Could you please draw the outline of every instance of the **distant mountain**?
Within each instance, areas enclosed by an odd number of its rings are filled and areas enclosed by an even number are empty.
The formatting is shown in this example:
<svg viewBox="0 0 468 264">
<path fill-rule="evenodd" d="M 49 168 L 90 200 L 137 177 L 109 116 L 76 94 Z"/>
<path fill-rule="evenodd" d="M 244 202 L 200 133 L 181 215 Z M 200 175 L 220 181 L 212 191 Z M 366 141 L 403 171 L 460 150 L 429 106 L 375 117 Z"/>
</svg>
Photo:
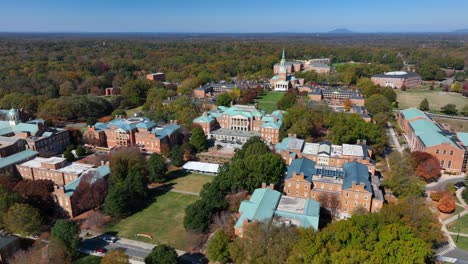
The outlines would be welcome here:
<svg viewBox="0 0 468 264">
<path fill-rule="evenodd" d="M 332 30 L 327 33 L 336 34 L 349 34 L 356 33 L 346 28 L 338 28 L 333 30 Z"/>
<path fill-rule="evenodd" d="M 460 29 L 452 31 L 454 33 L 468 33 L 468 29 Z"/>
</svg>

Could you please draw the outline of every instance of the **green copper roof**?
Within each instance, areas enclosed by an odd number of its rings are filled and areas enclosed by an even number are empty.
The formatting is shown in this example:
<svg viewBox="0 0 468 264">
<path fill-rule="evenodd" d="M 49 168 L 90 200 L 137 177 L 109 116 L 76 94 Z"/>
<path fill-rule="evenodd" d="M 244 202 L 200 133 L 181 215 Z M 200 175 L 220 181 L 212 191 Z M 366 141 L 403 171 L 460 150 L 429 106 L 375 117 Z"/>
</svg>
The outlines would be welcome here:
<svg viewBox="0 0 468 264">
<path fill-rule="evenodd" d="M 435 124 L 428 119 L 419 119 L 409 123 L 411 127 L 415 132 L 415 133 L 421 140 L 426 147 L 434 146 L 446 143 L 450 144 L 456 147 L 458 147 L 452 139 L 448 136 L 444 135 L 442 130 Z"/>
<path fill-rule="evenodd" d="M 18 153 L 8 156 L 4 158 L 0 158 L 0 168 L 4 168 L 21 162 L 28 160 L 38 155 L 39 153 L 35 151 L 28 149 Z"/>
<path fill-rule="evenodd" d="M 208 115 L 203 115 L 201 116 L 200 116 L 194 119 L 193 122 L 202 122 L 209 123 L 213 121 L 214 120 L 213 117 L 212 117 Z"/>
<path fill-rule="evenodd" d="M 464 146 L 468 146 L 468 133 L 463 132 L 460 132 L 456 133 L 456 134 L 458 138 L 463 144 Z"/>
<path fill-rule="evenodd" d="M 256 189 L 249 200 L 243 201 L 240 206 L 239 211 L 242 214 L 236 223 L 235 227 L 241 227 L 245 219 L 256 221 L 262 221 L 272 218 L 277 205 L 280 199 L 281 195 L 278 191 L 272 190 L 268 188 L 262 188 L 260 189 Z"/>
<path fill-rule="evenodd" d="M 424 112 L 416 108 L 410 108 L 400 111 L 404 116 L 405 119 L 412 119 L 418 117 L 430 118 L 424 113 Z"/>
</svg>

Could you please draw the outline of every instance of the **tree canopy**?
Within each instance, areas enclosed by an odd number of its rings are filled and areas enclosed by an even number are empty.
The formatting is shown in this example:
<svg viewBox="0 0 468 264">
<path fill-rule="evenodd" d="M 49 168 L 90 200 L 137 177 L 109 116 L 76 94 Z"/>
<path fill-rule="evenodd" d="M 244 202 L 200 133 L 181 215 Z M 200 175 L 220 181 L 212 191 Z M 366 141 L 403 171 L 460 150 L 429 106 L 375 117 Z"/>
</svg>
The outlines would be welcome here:
<svg viewBox="0 0 468 264">
<path fill-rule="evenodd" d="M 162 245 L 155 246 L 150 253 L 145 259 L 145 264 L 176 264 L 178 263 L 177 258 L 178 260 L 178 256 L 176 251 L 173 247 L 166 245 L 162 244 Z"/>
</svg>

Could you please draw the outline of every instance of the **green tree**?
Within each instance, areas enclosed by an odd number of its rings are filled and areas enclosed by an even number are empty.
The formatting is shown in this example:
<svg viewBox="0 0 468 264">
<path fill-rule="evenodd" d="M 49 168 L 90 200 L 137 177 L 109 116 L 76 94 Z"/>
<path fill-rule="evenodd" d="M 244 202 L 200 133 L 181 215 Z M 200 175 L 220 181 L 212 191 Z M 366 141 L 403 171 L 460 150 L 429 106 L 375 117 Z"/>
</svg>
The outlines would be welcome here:
<svg viewBox="0 0 468 264">
<path fill-rule="evenodd" d="M 441 107 L 441 112 L 442 112 L 448 115 L 457 115 L 458 111 L 455 104 L 447 104 Z"/>
<path fill-rule="evenodd" d="M 203 233 L 207 232 L 211 223 L 212 219 L 212 211 L 210 207 L 209 209 L 206 201 L 202 200 L 198 200 L 188 206 L 185 210 L 184 224 L 184 228 L 189 231 L 197 233 Z"/>
<path fill-rule="evenodd" d="M 84 149 L 82 145 L 78 145 L 76 149 L 76 154 L 78 157 L 82 157 L 86 155 L 86 150 Z"/>
<path fill-rule="evenodd" d="M 282 110 L 286 110 L 293 106 L 296 102 L 297 101 L 297 97 L 295 93 L 293 92 L 287 92 L 289 93 L 285 93 L 281 99 L 277 102 L 277 105 L 278 109 Z"/>
<path fill-rule="evenodd" d="M 127 116 L 127 112 L 123 109 L 115 109 L 111 114 L 111 116 L 115 117 L 116 116 L 121 116 L 125 117 Z"/>
<path fill-rule="evenodd" d="M 127 190 L 124 185 L 114 185 L 110 190 L 105 200 L 105 212 L 110 215 L 120 218 L 129 215 L 131 211 L 130 204 L 127 202 L 131 199 L 130 194 Z"/>
<path fill-rule="evenodd" d="M 174 146 L 173 146 L 170 153 L 171 163 L 176 166 L 180 166 L 183 165 L 184 161 L 184 148 L 183 150 L 182 146 L 176 145 Z"/>
<path fill-rule="evenodd" d="M 86 118 L 86 124 L 89 126 L 93 126 L 98 122 L 97 118 L 93 117 L 90 117 Z"/>
<path fill-rule="evenodd" d="M 428 98 L 424 98 L 421 102 L 419 108 L 422 111 L 429 111 L 429 103 L 427 99 Z"/>
<path fill-rule="evenodd" d="M 216 105 L 219 106 L 223 106 L 227 107 L 230 106 L 231 102 L 231 96 L 229 94 L 225 93 L 221 94 L 216 98 Z"/>
<path fill-rule="evenodd" d="M 172 247 L 167 245 L 161 244 L 162 245 L 155 246 L 150 253 L 145 259 L 145 264 L 177 264 L 178 262 L 178 256 L 176 250 Z"/>
<path fill-rule="evenodd" d="M 64 158 L 68 161 L 70 161 L 70 162 L 75 160 L 75 157 L 73 153 L 72 152 L 73 148 L 70 146 L 68 146 L 64 152 L 63 154 Z"/>
<path fill-rule="evenodd" d="M 208 149 L 208 142 L 202 128 L 198 126 L 197 126 L 193 128 L 192 131 L 190 139 L 190 143 L 199 153 Z"/>
<path fill-rule="evenodd" d="M 386 97 L 380 94 L 375 94 L 367 98 L 365 102 L 365 106 L 367 109 L 371 114 L 384 113 L 391 111 L 392 107 L 390 102 L 388 101 Z"/>
<path fill-rule="evenodd" d="M 15 192 L 10 190 L 5 187 L 1 185 L 0 186 L 0 215 L 5 215 L 10 207 L 14 205 L 15 204 L 21 203 L 23 200 L 21 196 Z M 4 219 L 0 218 L 0 228 L 3 227 L 3 220 Z"/>
<path fill-rule="evenodd" d="M 7 230 L 11 232 L 16 233 L 23 235 L 30 235 L 37 231 L 41 228 L 42 224 L 42 219 L 37 209 L 29 205 L 25 204 L 15 204 L 9 207 L 7 213 L 3 217 L 3 222 Z"/>
<path fill-rule="evenodd" d="M 149 90 L 153 87 L 154 83 L 152 81 L 144 79 L 133 80 L 129 81 L 123 86 L 121 90 L 121 94 L 123 98 L 123 102 L 122 103 L 124 107 L 135 107 L 143 104 Z"/>
<path fill-rule="evenodd" d="M 228 236 L 221 230 L 217 230 L 213 236 L 210 240 L 207 249 L 207 255 L 210 261 L 213 262 L 218 262 L 223 264 L 228 262 L 229 260 L 229 247 L 230 240 Z"/>
<path fill-rule="evenodd" d="M 78 246 L 80 241 L 79 232 L 80 234 L 80 229 L 77 223 L 72 221 L 66 220 L 58 220 L 53 226 L 51 231 L 53 236 L 61 240 L 65 245 L 70 253 L 73 255 L 77 254 Z"/>
<path fill-rule="evenodd" d="M 166 178 L 167 167 L 165 158 L 160 155 L 156 153 L 152 153 L 148 161 L 148 167 L 149 177 L 150 181 L 155 182 L 163 182 Z"/>
<path fill-rule="evenodd" d="M 177 93 L 180 95 L 191 95 L 194 88 L 195 88 L 200 84 L 200 80 L 198 78 L 194 77 L 191 77 L 184 79 L 177 88 Z"/>
<path fill-rule="evenodd" d="M 124 181 L 128 174 L 130 169 L 135 167 L 142 170 L 146 166 L 144 158 L 138 148 L 125 148 L 113 153 L 110 160 L 110 166 L 111 174 L 110 179 L 111 183 L 116 184 Z"/>
<path fill-rule="evenodd" d="M 397 100 L 397 96 L 393 88 L 389 87 L 382 87 L 379 89 L 379 93 L 386 97 L 388 101 L 391 102 L 391 103 L 396 101 Z"/>
<path fill-rule="evenodd" d="M 446 76 L 445 72 L 437 65 L 429 62 L 425 62 L 420 65 L 417 68 L 418 73 L 420 74 L 423 80 L 435 80 L 439 81 L 444 79 Z"/>
</svg>

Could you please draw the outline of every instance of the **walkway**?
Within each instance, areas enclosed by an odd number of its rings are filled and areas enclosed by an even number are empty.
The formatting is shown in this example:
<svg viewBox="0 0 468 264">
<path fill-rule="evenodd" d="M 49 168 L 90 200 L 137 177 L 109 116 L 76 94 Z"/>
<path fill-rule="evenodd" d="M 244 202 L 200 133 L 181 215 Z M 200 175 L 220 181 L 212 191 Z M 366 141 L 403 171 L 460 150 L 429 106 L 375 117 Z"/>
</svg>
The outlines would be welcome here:
<svg viewBox="0 0 468 264">
<path fill-rule="evenodd" d="M 392 138 L 393 143 L 396 147 L 399 152 L 402 153 L 403 149 L 402 149 L 395 132 L 391 123 L 389 122 L 387 122 L 387 128 L 388 132 L 387 132 L 390 138 Z"/>
</svg>

